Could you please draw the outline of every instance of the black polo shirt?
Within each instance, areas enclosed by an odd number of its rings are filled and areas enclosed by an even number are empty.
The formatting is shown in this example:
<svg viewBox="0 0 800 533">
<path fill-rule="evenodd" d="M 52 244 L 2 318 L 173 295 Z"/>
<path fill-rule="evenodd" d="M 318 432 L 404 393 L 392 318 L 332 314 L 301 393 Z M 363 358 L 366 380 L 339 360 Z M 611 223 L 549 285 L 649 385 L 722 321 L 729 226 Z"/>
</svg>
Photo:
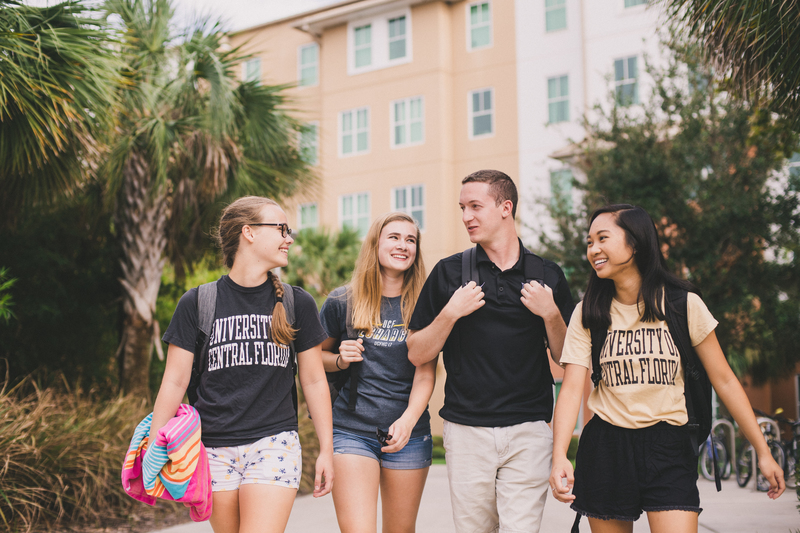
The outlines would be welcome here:
<svg viewBox="0 0 800 533">
<path fill-rule="evenodd" d="M 457 321 L 444 346 L 444 362 L 447 373 L 444 407 L 439 411 L 443 419 L 463 425 L 489 427 L 503 427 L 530 421 L 551 421 L 553 404 L 552 384 L 553 380 L 544 343 L 545 330 L 544 321 L 529 311 L 521 301 L 521 288 L 524 281 L 523 262 L 524 248 L 520 240 L 520 259 L 508 270 L 502 271 L 491 262 L 481 246 L 477 245 L 477 266 L 485 297 L 485 303 L 481 308 Z M 419 297 L 409 326 L 409 330 L 421 330 L 431 324 L 445 306 L 461 282 L 462 252 L 438 261 L 429 275 Z M 555 262 L 544 260 L 545 278 L 553 290 L 555 302 L 567 324 L 574 307 L 568 284 L 560 267 Z"/>
</svg>

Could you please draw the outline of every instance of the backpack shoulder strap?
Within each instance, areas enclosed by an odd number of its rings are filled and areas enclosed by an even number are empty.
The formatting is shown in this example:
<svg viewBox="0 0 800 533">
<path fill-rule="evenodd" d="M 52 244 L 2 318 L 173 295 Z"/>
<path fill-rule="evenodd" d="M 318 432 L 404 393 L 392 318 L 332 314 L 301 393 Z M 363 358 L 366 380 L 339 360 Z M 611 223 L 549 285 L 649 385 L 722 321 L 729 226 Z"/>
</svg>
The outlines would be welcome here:
<svg viewBox="0 0 800 533">
<path fill-rule="evenodd" d="M 293 288 L 290 284 L 282 282 L 284 293 L 282 301 L 287 321 L 293 327 L 295 323 L 295 304 Z M 292 361 L 293 376 L 296 376 L 298 372 L 298 366 L 294 340 L 291 340 L 289 345 L 291 361 Z M 298 413 L 298 397 L 296 380 L 293 378 L 292 392 L 294 405 L 296 414 Z"/>
<path fill-rule="evenodd" d="M 199 384 L 200 377 L 205 367 L 204 361 L 207 353 L 213 321 L 215 313 L 217 290 L 217 281 L 199 285 L 197 304 L 198 313 L 197 332 L 196 336 L 192 372 L 187 390 L 190 405 L 194 405 L 197 399 L 197 388 Z"/>
<path fill-rule="evenodd" d="M 347 336 L 351 339 L 355 339 L 358 337 L 358 333 L 355 329 L 353 325 L 353 317 L 352 294 L 351 287 L 347 286 L 345 291 L 346 305 L 346 315 L 345 319 L 346 325 L 346 330 Z"/>
<path fill-rule="evenodd" d="M 544 264 L 544 260 L 539 256 L 525 249 L 524 248 L 523 257 L 523 268 L 524 276 L 526 281 L 532 280 L 545 281 Z"/>
<path fill-rule="evenodd" d="M 348 411 L 355 412 L 358 393 L 359 378 L 361 363 L 351 363 L 348 368 L 349 372 L 350 385 L 349 392 Z M 354 328 L 353 321 L 353 313 L 352 294 L 351 287 L 347 287 L 346 292 L 346 326 L 347 336 L 352 340 L 357 339 L 359 332 Z"/>
<path fill-rule="evenodd" d="M 479 277 L 479 273 L 477 267 L 477 246 L 465 250 L 462 254 L 461 277 L 461 286 L 465 285 L 471 281 L 475 281 L 476 284 L 480 284 Z"/>
<path fill-rule="evenodd" d="M 600 363 L 600 356 L 608 334 L 608 331 L 601 328 L 592 328 L 591 331 L 592 359 L 592 369 L 591 380 L 596 388 L 602 378 L 602 369 Z"/>
</svg>

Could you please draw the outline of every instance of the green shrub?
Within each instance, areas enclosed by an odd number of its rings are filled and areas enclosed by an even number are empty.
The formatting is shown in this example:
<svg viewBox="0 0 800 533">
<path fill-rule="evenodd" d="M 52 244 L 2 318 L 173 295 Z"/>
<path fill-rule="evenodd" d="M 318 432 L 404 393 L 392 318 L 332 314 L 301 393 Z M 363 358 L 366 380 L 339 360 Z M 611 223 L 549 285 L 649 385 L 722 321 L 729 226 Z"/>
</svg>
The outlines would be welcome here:
<svg viewBox="0 0 800 533">
<path fill-rule="evenodd" d="M 5 529 L 12 531 L 52 530 L 60 524 L 80 522 L 101 522 L 125 520 L 135 504 L 145 506 L 127 496 L 122 489 L 120 469 L 135 426 L 149 411 L 143 400 L 119 397 L 103 401 L 77 391 L 57 391 L 53 388 L 41 389 L 29 378 L 12 389 L 0 388 L 0 521 Z"/>
</svg>

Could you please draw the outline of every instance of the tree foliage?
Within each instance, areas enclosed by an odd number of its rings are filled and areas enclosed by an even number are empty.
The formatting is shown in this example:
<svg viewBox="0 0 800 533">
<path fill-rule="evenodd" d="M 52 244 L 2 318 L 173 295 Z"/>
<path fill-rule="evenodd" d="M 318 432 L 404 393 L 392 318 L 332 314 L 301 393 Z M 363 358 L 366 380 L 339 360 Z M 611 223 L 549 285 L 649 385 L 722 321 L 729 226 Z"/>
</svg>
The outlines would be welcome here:
<svg viewBox="0 0 800 533">
<path fill-rule="evenodd" d="M 797 136 L 792 132 L 790 122 L 763 109 L 740 104 L 721 92 L 693 49 L 677 47 L 668 53 L 663 68 L 647 68 L 654 81 L 653 94 L 642 107 L 595 109 L 597 119 L 586 120 L 588 147 L 576 163 L 586 176 L 574 184 L 583 191 L 583 204 L 575 215 L 556 205 L 554 212 L 562 239 L 546 242 L 550 255 L 585 258 L 586 214 L 606 203 L 631 203 L 645 208 L 656 222 L 671 269 L 695 283 L 720 324 L 716 332 L 734 368 L 739 374 L 749 370 L 758 379 L 780 374 L 800 359 L 796 347 L 800 340 L 800 176 L 784 169 L 786 159 L 797 147 Z M 575 266 L 577 278 L 585 279 L 590 265 Z"/>
<path fill-rule="evenodd" d="M 340 231 L 331 233 L 325 230 L 310 229 L 302 230 L 298 235 L 290 252 L 290 265 L 282 274 L 283 281 L 303 288 L 313 296 L 319 307 L 333 289 L 349 283 L 361 245 L 361 241 L 357 230 L 345 228 Z"/>
<path fill-rule="evenodd" d="M 764 97 L 769 98 L 773 110 L 780 112 L 790 119 L 796 131 L 800 131 L 800 23 L 800 1 L 748 0 L 661 0 L 665 5 L 670 18 L 683 30 L 683 34 L 701 44 L 706 52 L 705 57 L 726 80 L 726 85 L 740 97 L 754 102 Z"/>
</svg>

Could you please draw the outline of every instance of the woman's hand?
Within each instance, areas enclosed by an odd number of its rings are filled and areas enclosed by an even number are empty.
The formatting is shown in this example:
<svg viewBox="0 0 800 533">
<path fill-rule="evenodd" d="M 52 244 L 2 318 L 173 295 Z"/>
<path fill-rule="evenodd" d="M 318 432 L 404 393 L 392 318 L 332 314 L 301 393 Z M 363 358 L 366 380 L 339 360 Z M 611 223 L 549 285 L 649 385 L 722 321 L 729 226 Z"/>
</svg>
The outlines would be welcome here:
<svg viewBox="0 0 800 533">
<path fill-rule="evenodd" d="M 314 489 L 313 495 L 316 499 L 329 493 L 332 489 L 334 480 L 333 459 L 332 451 L 327 453 L 320 453 L 316 461 Z"/>
<path fill-rule="evenodd" d="M 777 499 L 786 489 L 783 469 L 779 466 L 770 453 L 766 453 L 758 456 L 758 463 L 759 469 L 771 486 L 767 494 L 770 499 Z"/>
<path fill-rule="evenodd" d="M 570 492 L 574 484 L 574 470 L 570 461 L 565 456 L 559 459 L 554 457 L 553 461 L 553 465 L 549 482 L 553 496 L 560 502 L 567 503 L 574 501 L 575 497 Z M 563 483 L 566 479 L 566 484 Z"/>
<path fill-rule="evenodd" d="M 381 448 L 381 451 L 385 453 L 394 453 L 402 450 L 407 443 L 411 435 L 416 422 L 411 420 L 404 415 L 393 423 L 387 433 L 393 437 L 385 442 L 387 442 L 387 446 Z"/>
<path fill-rule="evenodd" d="M 346 340 L 341 343 L 339 347 L 339 357 L 337 367 L 343 370 L 348 368 L 351 363 L 363 361 L 362 353 L 364 350 L 363 339 L 359 338 L 358 340 Z"/>
</svg>

